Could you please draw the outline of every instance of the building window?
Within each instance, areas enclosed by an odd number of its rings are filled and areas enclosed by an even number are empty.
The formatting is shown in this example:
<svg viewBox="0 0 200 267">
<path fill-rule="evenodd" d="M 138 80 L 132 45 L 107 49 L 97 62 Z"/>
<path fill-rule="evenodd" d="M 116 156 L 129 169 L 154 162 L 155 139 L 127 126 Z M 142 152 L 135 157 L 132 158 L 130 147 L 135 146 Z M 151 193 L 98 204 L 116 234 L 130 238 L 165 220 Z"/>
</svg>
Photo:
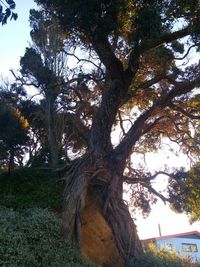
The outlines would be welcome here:
<svg viewBox="0 0 200 267">
<path fill-rule="evenodd" d="M 186 243 L 182 243 L 182 251 L 185 252 L 198 252 L 197 245 L 195 244 Z"/>
</svg>

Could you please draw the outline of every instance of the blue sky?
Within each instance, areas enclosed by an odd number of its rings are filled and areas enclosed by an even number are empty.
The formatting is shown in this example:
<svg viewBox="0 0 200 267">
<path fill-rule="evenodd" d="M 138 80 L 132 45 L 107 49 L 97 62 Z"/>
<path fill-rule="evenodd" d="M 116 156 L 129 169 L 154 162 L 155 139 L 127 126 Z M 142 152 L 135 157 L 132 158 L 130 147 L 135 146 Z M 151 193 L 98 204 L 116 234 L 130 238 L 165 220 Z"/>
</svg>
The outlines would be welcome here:
<svg viewBox="0 0 200 267">
<path fill-rule="evenodd" d="M 20 57 L 24 55 L 25 49 L 28 45 L 30 41 L 30 37 L 29 34 L 30 30 L 29 23 L 29 10 L 32 8 L 37 7 L 33 0 L 15 0 L 16 6 L 16 10 L 15 10 L 18 15 L 17 21 L 10 21 L 9 19 L 7 24 L 3 26 L 0 25 L 0 73 L 5 77 L 9 75 L 9 69 L 18 69 Z"/>
<path fill-rule="evenodd" d="M 29 31 L 30 33 L 29 20 L 29 9 L 36 7 L 33 0 L 15 0 L 16 4 L 16 11 L 18 14 L 18 21 L 8 21 L 7 25 L 3 26 L 0 26 L 0 77 L 2 73 L 5 78 L 10 75 L 9 69 L 18 70 L 20 57 L 24 55 L 25 49 L 29 45 L 30 39 Z M 158 236 L 158 224 L 160 224 L 163 235 L 184 232 L 194 230 L 200 231 L 200 223 L 197 223 L 191 226 L 189 225 L 187 217 L 184 215 L 177 215 L 170 211 L 163 203 L 159 202 L 148 219 L 144 220 L 141 216 L 137 216 L 137 221 L 139 236 L 144 239 L 150 237 Z M 158 162 L 163 160 L 166 164 L 166 158 L 161 159 L 158 154 L 151 158 L 154 163 L 156 168 Z"/>
</svg>

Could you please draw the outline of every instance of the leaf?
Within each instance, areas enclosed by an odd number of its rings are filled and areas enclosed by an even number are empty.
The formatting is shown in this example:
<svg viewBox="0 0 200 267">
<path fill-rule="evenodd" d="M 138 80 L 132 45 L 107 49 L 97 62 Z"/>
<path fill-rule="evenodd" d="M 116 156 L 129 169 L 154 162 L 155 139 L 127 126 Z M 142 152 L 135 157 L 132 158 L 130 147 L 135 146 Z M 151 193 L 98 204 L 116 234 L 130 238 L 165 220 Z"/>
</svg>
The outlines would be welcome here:
<svg viewBox="0 0 200 267">
<path fill-rule="evenodd" d="M 8 7 L 5 11 L 5 13 L 4 17 L 6 21 L 7 21 L 7 20 L 10 16 L 11 15 L 11 11 Z"/>
<path fill-rule="evenodd" d="M 2 22 L 3 18 L 4 17 L 2 13 L 0 13 L 0 24 Z"/>
<path fill-rule="evenodd" d="M 17 20 L 18 16 L 17 13 L 12 12 L 11 19 L 12 21 L 12 19 Z"/>
<path fill-rule="evenodd" d="M 10 9 L 15 9 L 16 5 L 14 1 L 12 0 L 6 0 L 6 1 L 8 4 Z"/>
</svg>

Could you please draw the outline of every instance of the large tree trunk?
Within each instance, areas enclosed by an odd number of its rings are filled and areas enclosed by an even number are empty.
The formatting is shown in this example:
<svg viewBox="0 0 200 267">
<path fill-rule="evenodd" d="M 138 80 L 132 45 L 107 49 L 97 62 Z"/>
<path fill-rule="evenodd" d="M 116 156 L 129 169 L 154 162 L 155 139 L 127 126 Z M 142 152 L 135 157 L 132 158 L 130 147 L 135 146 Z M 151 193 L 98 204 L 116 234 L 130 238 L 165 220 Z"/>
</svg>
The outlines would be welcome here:
<svg viewBox="0 0 200 267">
<path fill-rule="evenodd" d="M 131 266 L 131 260 L 142 253 L 142 248 L 137 233 L 136 227 L 131 217 L 127 207 L 124 203 L 122 199 L 111 198 L 107 204 L 106 211 L 102 207 L 104 203 L 99 196 L 98 192 L 94 190 L 94 193 L 88 193 L 85 206 L 82 213 L 82 246 L 81 250 L 83 256 L 90 261 L 100 264 L 104 267 L 113 266 L 118 267 Z"/>
<path fill-rule="evenodd" d="M 92 195 L 88 194 L 86 198 L 85 206 L 82 212 L 82 229 L 81 227 L 82 240 L 81 253 L 84 258 L 90 262 L 93 262 L 101 265 L 102 266 L 107 266 L 124 267 L 124 260 L 118 249 L 115 239 L 114 235 L 110 226 L 106 220 L 99 203 L 96 198 L 92 193 Z"/>
<path fill-rule="evenodd" d="M 86 153 L 82 158 L 75 160 L 66 173 L 65 203 L 64 222 L 64 229 L 66 234 L 69 239 L 74 239 L 79 242 L 82 254 L 85 258 L 106 267 L 111 266 L 121 267 L 130 266 L 130 260 L 142 253 L 142 248 L 137 233 L 136 227 L 130 215 L 129 211 L 122 198 L 122 181 L 119 172 L 112 162 L 92 159 L 90 155 Z"/>
</svg>

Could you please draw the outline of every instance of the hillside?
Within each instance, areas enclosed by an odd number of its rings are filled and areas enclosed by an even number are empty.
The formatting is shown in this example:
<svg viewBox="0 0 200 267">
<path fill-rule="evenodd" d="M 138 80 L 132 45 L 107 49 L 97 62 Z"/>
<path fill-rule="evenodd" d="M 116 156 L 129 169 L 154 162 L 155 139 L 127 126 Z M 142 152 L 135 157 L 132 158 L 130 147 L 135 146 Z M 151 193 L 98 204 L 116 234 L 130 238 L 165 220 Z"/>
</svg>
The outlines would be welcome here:
<svg viewBox="0 0 200 267">
<path fill-rule="evenodd" d="M 62 222 L 58 215 L 60 214 L 62 203 L 62 193 L 63 181 L 55 173 L 48 169 L 43 169 L 26 168 L 16 170 L 9 176 L 5 173 L 1 173 L 0 178 L 0 197 L 1 201 L 0 210 L 0 266 L 9 267 L 40 267 L 65 267 L 79 267 L 81 266 L 90 267 L 94 266 L 84 262 L 78 254 L 78 249 L 64 240 L 62 230 Z"/>
<path fill-rule="evenodd" d="M 39 169 L 33 168 L 16 169 L 11 175 L 4 173 L 0 173 L 0 197 L 1 201 L 0 210 L 0 266 L 9 267 L 82 267 L 93 267 L 98 265 L 86 263 L 80 256 L 79 249 L 74 245 L 68 242 L 63 238 L 61 214 L 62 208 L 62 195 L 64 183 L 62 179 L 54 172 L 50 169 L 46 168 Z M 165 251 L 158 251 L 155 247 L 151 247 L 143 256 L 134 261 L 132 266 L 137 267 L 141 266 L 145 267 L 164 266 L 174 267 L 191 266 L 189 261 L 182 261 L 177 255 L 169 253 Z M 103 265 L 103 267 L 115 267 L 110 265 Z"/>
</svg>

